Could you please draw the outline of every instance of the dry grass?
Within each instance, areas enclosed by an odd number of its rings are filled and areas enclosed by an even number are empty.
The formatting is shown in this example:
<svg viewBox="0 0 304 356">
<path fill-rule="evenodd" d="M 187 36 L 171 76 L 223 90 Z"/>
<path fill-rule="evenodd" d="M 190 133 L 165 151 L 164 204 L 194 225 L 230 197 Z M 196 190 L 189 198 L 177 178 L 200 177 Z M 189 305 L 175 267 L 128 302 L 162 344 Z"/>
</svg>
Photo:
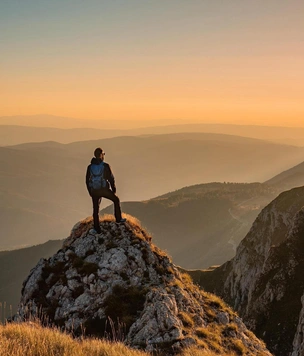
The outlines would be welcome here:
<svg viewBox="0 0 304 356">
<path fill-rule="evenodd" d="M 194 327 L 195 324 L 193 320 L 191 315 L 188 313 L 181 311 L 180 311 L 178 315 L 179 318 L 182 322 L 184 326 L 190 328 Z"/>
<path fill-rule="evenodd" d="M 93 229 L 93 220 L 92 215 L 80 221 L 72 228 L 70 236 L 64 240 L 63 247 L 67 247 L 75 241 L 76 239 L 86 235 L 90 229 Z M 128 228 L 132 230 L 133 234 L 138 238 L 145 241 L 151 242 L 152 238 L 150 234 L 144 229 L 138 219 L 130 215 L 123 213 L 122 217 L 127 219 L 126 223 L 125 223 Z M 114 223 L 115 221 L 114 215 L 109 214 L 105 214 L 99 217 L 99 221 L 101 225 L 105 223 Z"/>
<path fill-rule="evenodd" d="M 101 356 L 147 356 L 148 354 L 144 352 L 133 350 L 118 342 L 110 342 L 105 340 L 89 339 L 74 339 L 69 335 L 54 328 L 49 328 L 43 327 L 37 323 L 29 322 L 31 323 L 18 323 L 8 324 L 4 326 L 0 324 L 0 356 L 7 356 L 11 355 L 18 356 Z"/>
<path fill-rule="evenodd" d="M 130 228 L 135 236 L 141 240 L 151 242 L 152 238 L 150 233 L 147 232 L 145 228 L 142 227 L 141 223 L 138 219 L 133 216 L 128 214 L 122 213 L 122 217 L 127 219 L 126 220 L 126 226 Z M 113 215 L 109 214 L 105 214 L 101 216 L 99 220 L 101 224 L 107 222 L 114 222 L 115 220 Z"/>
<path fill-rule="evenodd" d="M 66 333 L 62 332 L 55 328 L 43 327 L 37 322 L 28 322 L 24 323 L 12 323 L 4 325 L 0 325 L 0 356 L 123 356 L 151 356 L 151 354 L 129 348 L 120 342 L 112 342 L 105 340 L 94 339 L 90 338 L 74 339 Z M 212 351 L 196 347 L 188 348 L 176 356 L 219 356 L 219 352 Z M 239 353 L 224 353 L 222 349 L 220 356 L 234 356 Z M 242 345 L 237 346 L 242 347 Z"/>
<path fill-rule="evenodd" d="M 200 292 L 203 297 L 204 297 L 206 305 L 209 307 L 213 307 L 219 309 L 224 312 L 227 312 L 230 317 L 236 317 L 237 315 L 222 299 L 214 294 L 201 290 Z"/>
<path fill-rule="evenodd" d="M 233 353 L 219 353 L 221 354 L 211 351 L 207 350 L 203 350 L 199 348 L 195 347 L 191 347 L 189 348 L 184 350 L 184 352 L 179 356 L 235 356 L 235 354 Z"/>
<path fill-rule="evenodd" d="M 114 222 L 115 220 L 115 219 L 114 215 L 108 214 L 103 214 L 105 215 L 101 215 L 99 218 L 99 221 L 102 222 Z M 91 216 L 90 220 L 91 218 L 91 220 L 93 224 L 93 219 Z"/>
<path fill-rule="evenodd" d="M 184 282 L 184 284 L 188 286 L 191 285 L 192 287 L 193 282 L 192 278 L 189 274 L 185 273 L 181 273 L 181 277 L 183 282 Z"/>
<path fill-rule="evenodd" d="M 143 228 L 140 221 L 136 218 L 133 216 L 128 214 L 122 213 L 122 217 L 127 219 L 127 223 L 128 223 L 134 228 L 136 228 L 143 229 Z M 99 219 L 100 223 L 107 222 L 115 222 L 115 220 L 114 215 L 108 214 L 103 214 L 105 215 L 101 215 Z M 93 219 L 91 218 L 88 219 L 93 222 Z"/>
<path fill-rule="evenodd" d="M 92 216 L 90 216 L 80 221 L 76 224 L 75 225 L 72 230 L 76 236 L 81 235 L 82 232 L 88 230 L 89 228 L 93 228 L 93 220 Z M 133 227 L 143 229 L 143 228 L 139 220 L 131 215 L 123 213 L 122 217 L 127 219 L 127 222 Z M 114 215 L 110 214 L 104 214 L 99 217 L 99 219 L 100 223 L 109 222 L 115 222 L 115 218 Z"/>
</svg>

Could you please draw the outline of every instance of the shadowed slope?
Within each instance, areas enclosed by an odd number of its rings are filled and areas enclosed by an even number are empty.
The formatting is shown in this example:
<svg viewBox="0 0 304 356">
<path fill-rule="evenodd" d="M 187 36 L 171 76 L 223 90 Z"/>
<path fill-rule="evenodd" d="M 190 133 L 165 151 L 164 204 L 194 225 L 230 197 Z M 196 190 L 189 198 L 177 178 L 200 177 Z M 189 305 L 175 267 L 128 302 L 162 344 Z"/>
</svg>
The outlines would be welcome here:
<svg viewBox="0 0 304 356">
<path fill-rule="evenodd" d="M 283 172 L 282 172 L 266 182 L 265 183 L 273 185 L 279 187 L 279 189 L 284 190 L 290 189 L 298 186 L 302 186 L 304 183 L 304 162 L 303 162 L 291 168 Z"/>
<path fill-rule="evenodd" d="M 54 254 L 62 245 L 62 240 L 52 240 L 54 241 L 49 241 L 41 245 L 33 246 L 26 248 L 10 251 L 0 251 L 0 303 L 2 303 L 2 321 L 0 317 L 0 323 L 4 321 L 5 317 L 9 316 L 11 312 L 15 313 L 18 304 L 20 300 L 20 294 L 22 283 L 28 275 L 30 271 L 37 263 L 42 258 L 47 258 Z M 6 310 L 4 310 L 4 304 L 6 304 Z"/>
<path fill-rule="evenodd" d="M 243 318 L 247 326 L 266 342 L 268 347 L 277 356 L 285 356 L 294 351 L 294 355 L 299 355 L 302 339 L 300 335 L 303 318 L 299 318 L 302 307 L 301 299 L 303 300 L 304 279 L 303 275 L 304 261 L 304 187 L 299 187 L 283 193 L 262 210 L 246 237 L 241 242 L 233 259 L 218 268 L 208 271 L 188 271 L 202 287 L 219 295 L 237 310 Z M 293 342 L 298 329 L 297 341 L 293 350 Z"/>
</svg>

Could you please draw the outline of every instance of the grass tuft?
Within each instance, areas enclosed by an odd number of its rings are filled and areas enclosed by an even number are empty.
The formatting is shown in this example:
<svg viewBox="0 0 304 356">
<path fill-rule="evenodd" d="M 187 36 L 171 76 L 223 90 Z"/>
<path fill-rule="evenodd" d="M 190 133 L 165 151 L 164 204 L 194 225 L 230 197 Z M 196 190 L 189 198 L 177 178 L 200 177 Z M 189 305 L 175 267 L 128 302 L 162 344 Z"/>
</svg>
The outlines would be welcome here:
<svg viewBox="0 0 304 356">
<path fill-rule="evenodd" d="M 37 322 L 30 322 L 26 323 L 13 323 L 4 325 L 0 325 L 0 356 L 6 356 L 10 355 L 19 356 L 103 356 L 149 356 L 144 352 L 131 349 L 119 342 L 112 343 L 106 340 L 88 339 L 74 339 L 69 335 L 55 328 L 43 327 Z"/>
<path fill-rule="evenodd" d="M 182 322 L 185 327 L 192 328 L 194 326 L 194 322 L 190 314 L 185 312 L 181 312 L 183 311 L 179 312 L 178 316 Z"/>
</svg>

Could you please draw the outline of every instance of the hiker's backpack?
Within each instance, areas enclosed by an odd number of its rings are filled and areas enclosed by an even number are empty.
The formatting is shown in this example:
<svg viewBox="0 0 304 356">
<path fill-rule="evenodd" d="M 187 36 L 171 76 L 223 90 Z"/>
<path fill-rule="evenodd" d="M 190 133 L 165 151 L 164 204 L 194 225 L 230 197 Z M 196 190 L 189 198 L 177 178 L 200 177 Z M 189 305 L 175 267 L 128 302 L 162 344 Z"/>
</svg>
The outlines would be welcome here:
<svg viewBox="0 0 304 356">
<path fill-rule="evenodd" d="M 99 164 L 91 164 L 90 171 L 90 178 L 89 185 L 91 189 L 97 190 L 103 188 L 107 186 L 107 183 L 105 179 L 104 178 L 104 163 L 102 162 Z"/>
</svg>

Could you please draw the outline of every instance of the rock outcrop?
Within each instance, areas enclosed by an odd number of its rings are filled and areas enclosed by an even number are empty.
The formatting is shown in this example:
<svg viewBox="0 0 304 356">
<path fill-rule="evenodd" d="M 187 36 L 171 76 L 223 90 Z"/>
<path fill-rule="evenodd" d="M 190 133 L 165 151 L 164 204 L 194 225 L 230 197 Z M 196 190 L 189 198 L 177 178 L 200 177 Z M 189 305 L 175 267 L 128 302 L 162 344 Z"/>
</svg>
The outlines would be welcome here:
<svg viewBox="0 0 304 356">
<path fill-rule="evenodd" d="M 192 282 L 188 275 L 180 273 L 167 255 L 153 244 L 149 235 L 134 218 L 127 216 L 127 223 L 118 225 L 108 217 L 101 221 L 101 234 L 96 234 L 92 228 L 92 220 L 88 218 L 75 226 L 61 249 L 50 259 L 41 259 L 24 283 L 17 318 L 23 320 L 35 315 L 76 335 L 82 334 L 100 337 L 108 336 L 122 339 L 132 347 L 144 349 L 148 351 L 159 350 L 167 354 L 174 353 L 187 346 L 194 345 L 206 349 L 212 349 L 222 353 L 226 351 L 251 355 L 270 355 L 264 344 L 248 331 L 240 318 L 217 297 L 199 290 Z"/>
<path fill-rule="evenodd" d="M 301 300 L 302 304 L 302 308 L 300 314 L 299 321 L 296 333 L 294 338 L 293 345 L 293 349 L 292 356 L 303 356 L 304 354 L 304 295 L 303 295 Z"/>
<path fill-rule="evenodd" d="M 256 335 L 264 340 L 267 346 L 276 356 L 303 355 L 303 337 L 304 311 L 301 312 L 303 299 L 304 283 L 304 187 L 299 187 L 283 193 L 266 207 L 261 212 L 247 235 L 239 245 L 235 258 L 220 267 L 201 275 L 201 285 L 208 290 L 216 293 L 232 306 L 241 316 L 246 324 Z"/>
</svg>

